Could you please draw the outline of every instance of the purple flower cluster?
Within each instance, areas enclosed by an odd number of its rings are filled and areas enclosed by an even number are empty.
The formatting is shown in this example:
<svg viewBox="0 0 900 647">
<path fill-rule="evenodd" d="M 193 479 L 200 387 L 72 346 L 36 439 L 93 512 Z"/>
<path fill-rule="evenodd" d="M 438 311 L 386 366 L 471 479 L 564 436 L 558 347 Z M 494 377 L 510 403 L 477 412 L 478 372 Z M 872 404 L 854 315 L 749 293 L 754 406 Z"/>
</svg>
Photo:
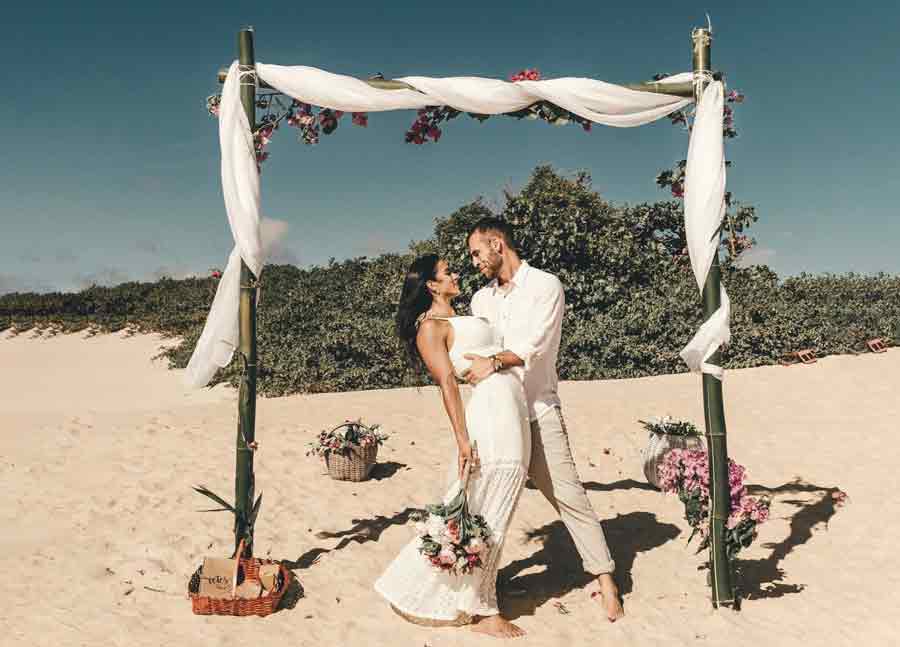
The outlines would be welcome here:
<svg viewBox="0 0 900 647">
<path fill-rule="evenodd" d="M 459 112 L 452 108 L 444 106 L 433 106 L 417 110 L 417 117 L 405 135 L 405 142 L 421 145 L 430 140 L 436 143 L 440 139 L 442 132 L 438 125 L 457 116 Z"/>
<path fill-rule="evenodd" d="M 687 522 L 701 538 L 701 550 L 709 544 L 709 514 L 710 502 L 708 453 L 704 450 L 672 449 L 658 466 L 659 486 L 663 492 L 677 494 L 685 505 Z M 765 499 L 759 499 L 749 496 L 744 483 L 746 469 L 729 458 L 728 472 L 729 476 L 730 512 L 726 525 L 727 531 L 725 535 L 726 549 L 730 557 L 734 557 L 741 548 L 748 546 L 756 536 L 757 526 L 768 519 L 770 502 Z"/>
<path fill-rule="evenodd" d="M 268 159 L 269 154 L 265 149 L 267 145 L 271 142 L 274 130 L 279 126 L 276 121 L 266 120 L 263 124 L 254 134 L 254 145 L 258 170 L 262 163 Z"/>
<path fill-rule="evenodd" d="M 380 426 L 376 424 L 370 427 L 362 424 L 361 421 L 348 421 L 343 425 L 333 430 L 320 432 L 316 440 L 310 444 L 306 455 L 315 455 L 324 457 L 331 453 L 337 453 L 345 455 L 349 455 L 353 447 L 365 447 L 382 444 L 389 437 L 380 430 Z"/>
<path fill-rule="evenodd" d="M 298 138 L 308 145 L 317 144 L 319 140 L 319 125 L 310 105 L 294 100 L 292 103 L 292 112 L 288 115 L 287 120 L 288 125 L 299 129 L 300 133 Z"/>
<path fill-rule="evenodd" d="M 210 116 L 218 117 L 220 108 L 221 99 L 221 95 L 211 95 L 206 98 L 206 102 L 207 110 Z"/>
<path fill-rule="evenodd" d="M 728 138 L 733 138 L 737 136 L 737 131 L 734 125 L 734 112 L 732 107 L 726 105 L 724 108 L 723 131 L 723 135 Z M 689 131 L 692 126 L 692 121 L 687 112 L 683 110 L 679 110 L 668 115 L 668 117 L 673 124 Z M 726 93 L 725 98 L 726 103 L 738 104 L 743 103 L 746 97 L 740 90 L 731 90 Z M 671 75 L 664 73 L 660 73 L 653 76 L 653 81 L 659 81 L 666 78 Z"/>
<path fill-rule="evenodd" d="M 320 134 L 331 134 L 337 129 L 339 121 L 344 115 L 344 111 L 320 108 L 317 115 L 313 113 L 313 105 L 294 100 L 286 117 L 288 125 L 300 129 L 298 139 L 302 140 L 305 144 L 312 145 L 319 143 Z M 368 122 L 367 114 L 363 112 L 352 112 L 352 124 L 366 128 Z"/>
<path fill-rule="evenodd" d="M 525 80 L 532 81 L 537 81 L 541 79 L 541 73 L 536 69 L 525 69 L 510 76 L 509 81 L 514 82 Z"/>
</svg>

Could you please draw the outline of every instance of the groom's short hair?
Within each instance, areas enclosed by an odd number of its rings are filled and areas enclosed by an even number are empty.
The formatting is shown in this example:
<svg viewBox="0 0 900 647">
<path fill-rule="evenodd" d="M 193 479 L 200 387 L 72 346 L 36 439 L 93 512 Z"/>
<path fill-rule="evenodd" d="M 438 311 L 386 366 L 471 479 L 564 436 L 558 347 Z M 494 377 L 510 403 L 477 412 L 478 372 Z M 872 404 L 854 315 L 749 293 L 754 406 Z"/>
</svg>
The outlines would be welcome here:
<svg viewBox="0 0 900 647">
<path fill-rule="evenodd" d="M 471 238 L 475 233 L 485 234 L 490 233 L 495 233 L 500 235 L 507 247 L 514 251 L 518 250 L 513 237 L 513 230 L 511 225 L 507 221 L 494 217 L 488 216 L 482 218 L 472 225 L 469 230 L 466 238 L 467 244 Z"/>
</svg>

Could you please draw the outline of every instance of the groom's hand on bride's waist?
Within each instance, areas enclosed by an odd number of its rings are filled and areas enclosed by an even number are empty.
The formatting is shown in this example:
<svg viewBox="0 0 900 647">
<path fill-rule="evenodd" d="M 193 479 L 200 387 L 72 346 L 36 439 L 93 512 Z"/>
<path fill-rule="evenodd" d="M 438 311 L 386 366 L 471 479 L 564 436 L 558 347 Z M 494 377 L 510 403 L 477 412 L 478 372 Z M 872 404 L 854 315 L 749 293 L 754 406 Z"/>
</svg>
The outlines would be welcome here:
<svg viewBox="0 0 900 647">
<path fill-rule="evenodd" d="M 475 385 L 495 372 L 494 369 L 493 361 L 489 358 L 474 354 L 464 354 L 464 358 L 473 361 L 465 376 L 466 381 L 471 385 Z"/>
</svg>

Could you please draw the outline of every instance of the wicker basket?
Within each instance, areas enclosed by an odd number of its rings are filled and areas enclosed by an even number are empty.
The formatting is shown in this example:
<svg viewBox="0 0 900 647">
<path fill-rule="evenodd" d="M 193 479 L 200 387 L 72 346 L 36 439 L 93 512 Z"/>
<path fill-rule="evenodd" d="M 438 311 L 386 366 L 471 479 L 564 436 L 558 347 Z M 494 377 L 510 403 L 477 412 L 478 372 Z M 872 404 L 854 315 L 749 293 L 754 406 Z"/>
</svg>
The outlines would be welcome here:
<svg viewBox="0 0 900 647">
<path fill-rule="evenodd" d="M 337 480 L 357 482 L 367 480 L 376 463 L 378 448 L 377 443 L 365 446 L 350 444 L 348 455 L 342 453 L 330 452 L 325 457 L 328 472 L 331 478 Z"/>
<path fill-rule="evenodd" d="M 200 615 L 265 616 L 274 612 L 293 579 L 293 573 L 282 564 L 276 561 L 254 558 L 241 558 L 236 561 L 237 571 L 233 577 L 232 598 L 213 598 L 199 595 L 199 579 L 202 566 L 195 572 L 189 585 L 189 595 L 191 599 L 193 613 Z M 254 599 L 234 598 L 234 590 L 240 580 L 259 580 L 259 570 L 261 565 L 278 563 L 279 573 L 275 589 Z M 243 553 L 244 542 L 241 541 L 237 554 Z"/>
<path fill-rule="evenodd" d="M 657 468 L 661 464 L 667 453 L 673 449 L 703 449 L 703 440 L 699 436 L 687 435 L 661 434 L 651 431 L 648 434 L 648 446 L 642 453 L 643 463 L 643 469 L 645 477 L 650 484 L 658 488 L 659 484 Z"/>
</svg>

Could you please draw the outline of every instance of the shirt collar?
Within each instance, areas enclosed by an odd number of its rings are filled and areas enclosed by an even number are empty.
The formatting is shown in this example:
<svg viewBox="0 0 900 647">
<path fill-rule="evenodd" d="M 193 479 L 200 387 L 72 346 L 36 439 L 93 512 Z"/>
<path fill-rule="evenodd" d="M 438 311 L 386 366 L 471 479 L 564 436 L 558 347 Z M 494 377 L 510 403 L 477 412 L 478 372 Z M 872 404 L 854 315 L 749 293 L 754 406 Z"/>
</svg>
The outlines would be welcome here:
<svg viewBox="0 0 900 647">
<path fill-rule="evenodd" d="M 522 260 L 518 269 L 509 282 L 513 288 L 518 287 L 522 287 L 527 279 L 527 276 L 529 272 L 530 266 L 525 260 Z M 489 285 L 492 289 L 494 296 L 499 288 L 498 281 L 495 277 Z"/>
</svg>

